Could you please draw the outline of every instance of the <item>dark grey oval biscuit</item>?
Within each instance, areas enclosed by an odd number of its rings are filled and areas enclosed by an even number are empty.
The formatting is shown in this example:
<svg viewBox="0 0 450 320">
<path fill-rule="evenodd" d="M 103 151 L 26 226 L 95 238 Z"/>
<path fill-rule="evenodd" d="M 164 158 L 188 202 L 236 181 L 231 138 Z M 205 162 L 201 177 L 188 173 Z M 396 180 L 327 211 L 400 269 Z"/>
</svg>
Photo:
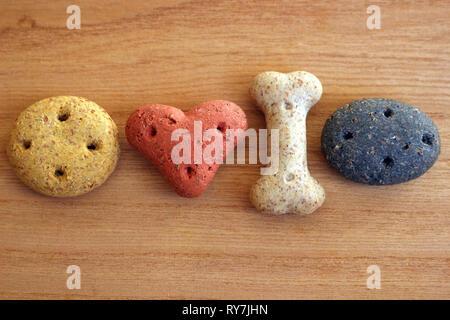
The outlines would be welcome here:
<svg viewBox="0 0 450 320">
<path fill-rule="evenodd" d="M 88 192 L 102 184 L 114 170 L 118 160 L 119 152 L 118 130 L 114 122 L 106 111 L 95 103 L 83 98 L 71 96 L 59 96 L 42 100 L 29 107 L 20 114 L 12 130 L 7 152 L 10 161 L 18 177 L 27 185 L 36 191 L 49 196 L 62 197 L 77 196 Z"/>
<path fill-rule="evenodd" d="M 353 101 L 334 112 L 327 121 L 323 129 L 321 141 L 322 151 L 330 165 L 346 177 L 354 181 L 374 185 L 387 185 L 401 183 L 418 177 L 425 173 L 435 162 L 440 152 L 440 139 L 438 131 L 432 120 L 424 113 L 418 109 L 405 103 L 389 99 L 373 98 Z"/>
</svg>

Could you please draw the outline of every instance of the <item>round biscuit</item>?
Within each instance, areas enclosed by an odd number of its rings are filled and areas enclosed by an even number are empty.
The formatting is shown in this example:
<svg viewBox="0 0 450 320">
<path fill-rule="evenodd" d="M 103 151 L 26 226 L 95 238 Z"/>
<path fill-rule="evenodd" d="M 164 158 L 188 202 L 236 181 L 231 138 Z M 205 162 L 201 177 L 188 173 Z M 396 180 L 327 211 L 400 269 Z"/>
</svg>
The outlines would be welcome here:
<svg viewBox="0 0 450 320">
<path fill-rule="evenodd" d="M 18 177 L 28 186 L 34 190 L 45 195 L 57 197 L 68 197 L 82 195 L 101 185 L 110 175 L 114 170 L 118 161 L 120 151 L 117 126 L 107 112 L 95 103 L 84 98 L 72 96 L 58 96 L 45 99 L 37 102 L 26 109 L 19 115 L 12 130 L 7 150 L 7 155 Z"/>
</svg>

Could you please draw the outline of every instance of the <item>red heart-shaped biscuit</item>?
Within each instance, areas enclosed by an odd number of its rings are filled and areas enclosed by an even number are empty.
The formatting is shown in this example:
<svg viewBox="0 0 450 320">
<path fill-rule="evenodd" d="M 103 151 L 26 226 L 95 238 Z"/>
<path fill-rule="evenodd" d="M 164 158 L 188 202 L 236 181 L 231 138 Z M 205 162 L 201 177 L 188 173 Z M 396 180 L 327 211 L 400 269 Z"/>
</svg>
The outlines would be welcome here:
<svg viewBox="0 0 450 320">
<path fill-rule="evenodd" d="M 245 114 L 239 106 L 229 101 L 216 100 L 203 103 L 185 113 L 179 109 L 169 106 L 157 104 L 142 106 L 131 114 L 126 125 L 126 135 L 129 143 L 155 165 L 165 177 L 176 192 L 183 197 L 193 198 L 202 194 L 212 180 L 220 165 L 209 160 L 205 162 L 204 156 L 194 163 L 194 121 L 201 121 L 201 138 L 207 129 L 220 130 L 223 146 L 223 160 L 230 149 L 230 145 L 233 149 L 242 137 L 233 138 L 235 143 L 226 146 L 226 129 L 247 129 L 247 122 Z M 172 141 L 172 134 L 175 129 L 182 129 L 190 134 L 191 148 L 191 155 L 190 164 L 183 163 L 175 164 L 171 156 L 173 147 L 180 143 L 181 139 L 177 141 Z M 211 141 L 202 141 L 201 147 L 202 153 Z"/>
</svg>

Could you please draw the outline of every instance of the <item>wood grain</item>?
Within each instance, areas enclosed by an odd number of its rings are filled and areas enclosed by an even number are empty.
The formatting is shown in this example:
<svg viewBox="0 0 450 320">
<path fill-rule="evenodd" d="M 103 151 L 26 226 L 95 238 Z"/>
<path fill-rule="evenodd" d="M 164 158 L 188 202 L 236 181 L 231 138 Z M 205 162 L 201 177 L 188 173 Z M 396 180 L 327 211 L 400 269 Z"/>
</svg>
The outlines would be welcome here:
<svg viewBox="0 0 450 320">
<path fill-rule="evenodd" d="M 381 299 L 392 298 L 450 298 L 449 140 L 450 74 L 449 20 L 450 6 L 448 1 L 241 1 L 73 1 L 81 7 L 82 30 L 67 30 L 66 25 L 68 1 L 6 1 L 0 3 L 0 298 L 48 298 L 52 299 L 105 298 L 219 299 L 224 298 L 345 298 Z M 248 84 L 257 73 L 270 70 L 284 72 L 304 70 L 314 73 L 323 83 L 324 95 L 307 117 L 309 169 L 326 189 L 327 198 L 323 207 L 309 217 L 284 216 L 274 217 L 262 216 L 253 209 L 248 199 L 249 189 L 259 176 L 258 165 L 222 166 L 206 193 L 198 199 L 182 199 L 175 194 L 154 167 L 129 146 L 124 135 L 124 125 L 129 114 L 143 103 L 160 103 L 177 106 L 186 111 L 200 102 L 215 99 L 227 99 L 239 104 L 247 114 L 250 128 L 264 128 L 264 119 L 248 95 Z M 77 95 L 87 97 L 107 109 L 121 130 L 121 159 L 118 168 L 105 185 L 89 194 L 73 199 L 53 199 L 33 193 L 17 179 L 11 169 L 4 151 L 13 121 L 22 110 L 37 100 L 54 95 Z M 419 179 L 396 186 L 372 187 L 347 181 L 327 165 L 320 151 L 320 133 L 326 119 L 338 106 L 362 97 L 384 97 L 397 99 L 419 107 L 434 120 L 440 131 L 442 143 L 441 155 L 432 169 Z M 65 269 L 74 263 L 82 269 L 82 290 L 67 290 Z M 366 289 L 366 267 L 377 264 L 382 271 L 381 290 Z M 381 7 L 381 30 L 368 30 L 366 8 L 374 3 Z"/>
</svg>

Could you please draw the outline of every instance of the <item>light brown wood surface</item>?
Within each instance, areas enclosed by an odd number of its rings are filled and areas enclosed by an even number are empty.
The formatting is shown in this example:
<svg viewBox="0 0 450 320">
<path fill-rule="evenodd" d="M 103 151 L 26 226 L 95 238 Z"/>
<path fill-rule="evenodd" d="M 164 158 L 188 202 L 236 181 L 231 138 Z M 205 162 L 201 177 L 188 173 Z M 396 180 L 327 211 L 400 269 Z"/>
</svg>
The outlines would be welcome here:
<svg viewBox="0 0 450 320">
<path fill-rule="evenodd" d="M 449 190 L 450 46 L 450 3 L 446 1 L 177 1 L 25 1 L 1 0 L 0 8 L 0 298 L 62 298 L 239 299 L 360 298 L 364 299 L 407 298 L 450 298 L 450 194 Z M 139 106 L 148 103 L 161 103 L 176 106 L 185 111 L 206 100 L 223 99 L 235 102 L 245 110 L 250 128 L 265 128 L 264 118 L 248 95 L 248 84 L 257 73 L 270 70 L 284 72 L 304 70 L 314 73 L 322 81 L 324 92 L 321 100 L 311 111 L 307 119 L 308 157 L 311 172 L 325 188 L 327 196 L 324 206 L 310 216 L 263 216 L 253 209 L 248 198 L 249 189 L 259 176 L 259 165 L 226 165 L 221 167 L 206 193 L 194 200 L 177 197 L 156 169 L 128 145 L 124 133 L 124 125 L 129 114 Z M 38 100 L 54 95 L 79 95 L 95 101 L 108 111 L 120 129 L 121 159 L 116 171 L 103 186 L 84 196 L 70 199 L 54 199 L 34 193 L 16 178 L 6 158 L 5 147 L 14 120 L 23 109 Z M 362 97 L 384 97 L 397 99 L 419 107 L 434 120 L 441 134 L 441 154 L 436 164 L 421 178 L 395 186 L 375 187 L 349 182 L 328 166 L 320 150 L 320 134 L 326 119 L 339 106 Z M 66 7 L 73 3 L 81 6 L 81 30 L 67 30 L 66 25 Z M 67 290 L 66 267 L 77 264 L 81 269 L 81 290 Z M 381 8 L 381 30 L 368 30 L 366 7 L 375 3 Z M 378 265 L 381 270 L 381 290 L 369 290 L 366 286 L 368 265 Z"/>
</svg>

